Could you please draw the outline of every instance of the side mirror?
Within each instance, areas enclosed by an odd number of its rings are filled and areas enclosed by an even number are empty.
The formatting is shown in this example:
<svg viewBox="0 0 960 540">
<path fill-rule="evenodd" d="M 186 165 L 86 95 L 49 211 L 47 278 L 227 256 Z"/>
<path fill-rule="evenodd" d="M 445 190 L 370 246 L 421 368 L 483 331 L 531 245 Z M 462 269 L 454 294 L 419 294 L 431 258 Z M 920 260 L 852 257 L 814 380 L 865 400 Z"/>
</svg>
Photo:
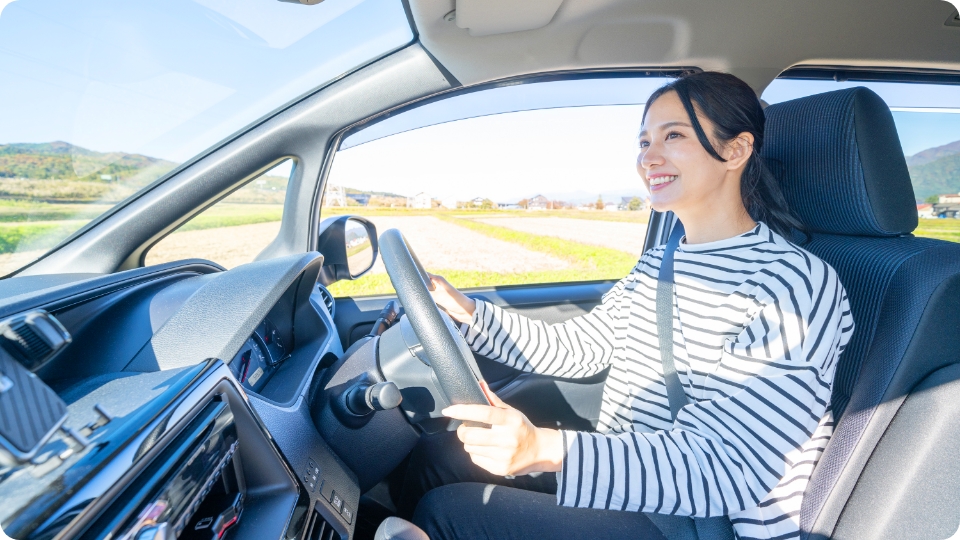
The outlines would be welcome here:
<svg viewBox="0 0 960 540">
<path fill-rule="evenodd" d="M 321 221 L 317 250 L 325 257 L 318 281 L 325 286 L 344 279 L 352 280 L 361 276 L 372 268 L 376 260 L 378 249 L 376 228 L 372 222 L 359 216 L 337 216 Z"/>
</svg>

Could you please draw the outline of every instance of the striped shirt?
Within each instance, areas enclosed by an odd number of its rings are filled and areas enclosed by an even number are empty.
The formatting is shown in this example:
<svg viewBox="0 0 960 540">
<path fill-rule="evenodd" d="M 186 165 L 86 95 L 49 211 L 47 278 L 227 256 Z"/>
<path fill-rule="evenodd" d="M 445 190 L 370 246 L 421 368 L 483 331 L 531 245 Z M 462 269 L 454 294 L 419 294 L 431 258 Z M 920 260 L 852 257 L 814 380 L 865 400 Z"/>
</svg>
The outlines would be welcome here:
<svg viewBox="0 0 960 540">
<path fill-rule="evenodd" d="M 567 453 L 557 480 L 559 505 L 703 517 L 729 515 L 739 538 L 798 538 L 802 494 L 834 427 L 830 406 L 831 387 L 837 360 L 849 340 L 854 326 L 846 294 L 833 268 L 760 224 L 748 233 L 721 241 L 692 245 L 681 244 L 676 253 L 673 328 L 675 364 L 689 403 L 672 423 L 659 350 L 656 313 L 657 280 L 664 247 L 647 250 L 633 270 L 604 295 L 601 304 L 585 315 L 551 326 L 479 301 L 472 320 L 465 329 L 467 341 L 475 352 L 518 369 L 563 378 L 589 377 L 609 367 L 597 433 L 562 431 Z"/>
</svg>

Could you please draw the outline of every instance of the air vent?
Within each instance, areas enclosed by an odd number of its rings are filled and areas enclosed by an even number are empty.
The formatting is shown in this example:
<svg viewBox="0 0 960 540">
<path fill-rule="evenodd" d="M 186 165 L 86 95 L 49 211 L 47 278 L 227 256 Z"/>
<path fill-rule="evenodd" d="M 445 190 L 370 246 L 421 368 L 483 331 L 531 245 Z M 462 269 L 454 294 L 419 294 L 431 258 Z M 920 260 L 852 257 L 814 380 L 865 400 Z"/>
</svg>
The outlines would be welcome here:
<svg viewBox="0 0 960 540">
<path fill-rule="evenodd" d="M 38 310 L 4 321 L 0 325 L 0 344 L 13 356 L 29 370 L 35 371 L 71 341 L 71 337 L 64 327 L 51 315 L 43 310 Z"/>
<path fill-rule="evenodd" d="M 318 291 L 321 296 L 329 314 L 330 314 L 331 318 L 334 316 L 335 306 L 334 298 L 331 294 L 326 288 L 319 284 L 317 284 Z"/>
<path fill-rule="evenodd" d="M 323 517 L 318 511 L 314 510 L 312 521 L 309 526 L 304 540 L 341 540 L 341 536 Z"/>
</svg>

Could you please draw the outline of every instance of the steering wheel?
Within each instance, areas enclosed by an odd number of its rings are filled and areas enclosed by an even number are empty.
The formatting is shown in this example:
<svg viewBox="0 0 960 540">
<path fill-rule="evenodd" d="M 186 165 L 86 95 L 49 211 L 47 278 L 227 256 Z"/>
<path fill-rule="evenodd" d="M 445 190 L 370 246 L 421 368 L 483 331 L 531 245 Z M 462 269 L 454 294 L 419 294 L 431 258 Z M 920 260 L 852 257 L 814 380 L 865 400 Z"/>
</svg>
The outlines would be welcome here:
<svg viewBox="0 0 960 540">
<path fill-rule="evenodd" d="M 384 265 L 410 323 L 435 373 L 442 390 L 451 404 L 489 404 L 478 381 L 480 374 L 475 370 L 472 352 L 461 334 L 447 315 L 442 313 L 430 294 L 428 287 L 429 276 L 399 230 L 390 228 L 379 236 L 379 247 Z"/>
</svg>

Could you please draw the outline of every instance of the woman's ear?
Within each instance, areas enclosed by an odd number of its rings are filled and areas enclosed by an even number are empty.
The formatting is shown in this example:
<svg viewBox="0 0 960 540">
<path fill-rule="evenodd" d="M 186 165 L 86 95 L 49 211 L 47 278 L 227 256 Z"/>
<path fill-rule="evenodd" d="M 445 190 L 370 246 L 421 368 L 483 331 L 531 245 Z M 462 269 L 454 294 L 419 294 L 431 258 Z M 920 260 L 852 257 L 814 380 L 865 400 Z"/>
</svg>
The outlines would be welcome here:
<svg viewBox="0 0 960 540">
<path fill-rule="evenodd" d="M 754 137 L 751 133 L 745 132 L 740 134 L 728 143 L 725 149 L 727 155 L 725 157 L 728 170 L 736 170 L 744 167 L 750 158 L 754 151 L 753 145 L 754 141 Z"/>
</svg>

